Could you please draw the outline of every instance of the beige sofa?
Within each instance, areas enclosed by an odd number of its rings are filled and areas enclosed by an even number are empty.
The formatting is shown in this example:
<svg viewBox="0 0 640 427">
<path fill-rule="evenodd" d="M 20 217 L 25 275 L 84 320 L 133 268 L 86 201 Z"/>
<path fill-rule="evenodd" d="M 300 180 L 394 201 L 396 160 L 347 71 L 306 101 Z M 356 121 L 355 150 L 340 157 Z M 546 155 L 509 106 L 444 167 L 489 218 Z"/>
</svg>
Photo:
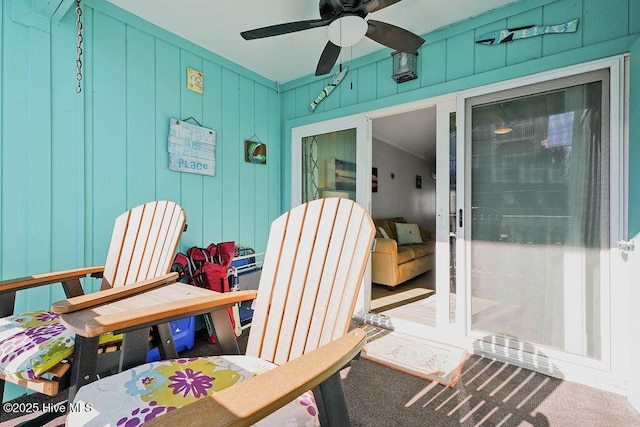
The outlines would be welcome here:
<svg viewBox="0 0 640 427">
<path fill-rule="evenodd" d="M 401 245 L 397 244 L 396 223 L 407 223 L 403 217 L 373 220 L 377 228 L 375 249 L 372 255 L 372 282 L 387 286 L 391 291 L 398 285 L 408 280 L 434 268 L 435 264 L 435 241 L 432 240 L 430 232 L 426 228 L 419 226 L 420 233 L 423 243 L 414 243 Z M 384 238 L 379 228 L 381 226 L 390 238 Z"/>
</svg>

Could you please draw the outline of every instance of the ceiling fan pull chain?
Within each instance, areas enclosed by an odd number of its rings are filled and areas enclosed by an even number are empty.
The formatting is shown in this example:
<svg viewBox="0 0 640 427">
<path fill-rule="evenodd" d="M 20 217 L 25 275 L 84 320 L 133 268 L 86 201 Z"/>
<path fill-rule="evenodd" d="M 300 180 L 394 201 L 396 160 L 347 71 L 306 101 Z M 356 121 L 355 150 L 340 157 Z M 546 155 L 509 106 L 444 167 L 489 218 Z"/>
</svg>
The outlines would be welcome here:
<svg viewBox="0 0 640 427">
<path fill-rule="evenodd" d="M 350 65 L 354 64 L 353 63 L 353 46 L 350 46 Z M 353 79 L 351 74 L 350 77 L 350 90 L 353 90 Z"/>
<path fill-rule="evenodd" d="M 82 10 L 80 6 L 81 0 L 76 0 L 76 7 L 75 11 L 76 15 L 77 41 L 76 54 L 77 52 L 76 62 L 77 72 L 76 76 L 77 80 L 76 93 L 82 93 L 82 86 L 81 82 L 83 78 L 82 69 L 83 64 L 81 59 L 83 52 L 82 46 L 83 40 L 83 33 L 82 35 L 83 25 L 81 20 L 82 14 Z"/>
</svg>

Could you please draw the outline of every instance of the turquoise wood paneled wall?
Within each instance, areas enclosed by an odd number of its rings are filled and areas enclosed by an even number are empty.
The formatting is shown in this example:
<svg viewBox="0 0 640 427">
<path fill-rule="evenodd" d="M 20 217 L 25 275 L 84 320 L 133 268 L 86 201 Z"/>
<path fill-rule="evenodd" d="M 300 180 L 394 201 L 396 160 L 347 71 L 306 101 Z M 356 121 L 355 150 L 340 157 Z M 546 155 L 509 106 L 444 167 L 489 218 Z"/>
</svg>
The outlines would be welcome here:
<svg viewBox="0 0 640 427">
<path fill-rule="evenodd" d="M 282 85 L 284 133 L 285 145 L 283 163 L 290 163 L 290 131 L 293 127 L 447 94 L 454 94 L 458 91 L 627 52 L 640 33 L 640 7 L 637 0 L 521 0 L 510 5 L 425 35 L 426 42 L 420 49 L 418 59 L 418 79 L 398 85 L 392 78 L 392 50 L 386 49 L 348 63 L 349 72 L 339 87 L 311 113 L 308 105 L 331 79 L 308 76 Z M 580 18 L 578 31 L 572 34 L 554 35 L 533 38 L 496 46 L 475 45 L 475 37 L 489 31 L 535 24 L 549 25 L 566 22 L 575 18 Z M 286 209 L 290 204 L 290 175 L 287 170 L 283 177 L 283 204 Z"/>
<path fill-rule="evenodd" d="M 40 16 L 32 11 L 31 0 L 3 0 L 0 9 L 0 238 L 0 280 L 53 270 L 103 264 L 115 217 L 127 209 L 149 200 L 166 199 L 177 201 L 185 208 L 189 227 L 182 240 L 182 247 L 230 240 L 264 251 L 271 221 L 281 213 L 281 106 L 275 83 L 154 26 L 101 0 L 84 0 L 84 92 L 76 95 L 76 32 L 73 9 L 60 20 Z M 216 173 L 214 177 L 168 171 L 167 128 L 171 117 L 182 119 L 192 117 L 217 132 Z M 65 298 L 61 288 L 54 286 L 19 292 L 15 311 L 48 308 L 53 301 Z M 267 165 L 244 163 L 244 140 L 254 137 L 268 144 Z M 195 68 L 204 72 L 204 95 L 186 90 L 186 67 Z M 5 399 L 13 398 L 25 389 L 7 385 Z M 85 281 L 85 290 L 94 291 L 98 281 Z"/>
</svg>

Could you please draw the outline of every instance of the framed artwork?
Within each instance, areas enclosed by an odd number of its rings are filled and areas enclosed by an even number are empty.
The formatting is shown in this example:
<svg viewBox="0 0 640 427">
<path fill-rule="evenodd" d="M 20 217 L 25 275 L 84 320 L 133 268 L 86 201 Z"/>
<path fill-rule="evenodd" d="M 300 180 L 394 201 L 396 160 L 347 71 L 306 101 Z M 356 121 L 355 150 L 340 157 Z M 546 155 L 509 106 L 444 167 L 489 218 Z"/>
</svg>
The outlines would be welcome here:
<svg viewBox="0 0 640 427">
<path fill-rule="evenodd" d="M 187 88 L 191 91 L 201 94 L 203 94 L 203 83 L 204 77 L 202 72 L 198 70 L 194 69 L 190 67 L 187 67 Z"/>
<path fill-rule="evenodd" d="M 420 175 L 416 175 L 416 187 L 417 189 L 421 189 L 422 187 L 422 177 Z"/>
<path fill-rule="evenodd" d="M 267 160 L 266 144 L 258 141 L 245 140 L 245 162 L 256 164 L 266 164 Z"/>
<path fill-rule="evenodd" d="M 344 161 L 336 159 L 335 162 L 335 189 L 345 191 L 356 191 L 356 164 L 351 162 Z"/>
<path fill-rule="evenodd" d="M 372 170 L 372 192 L 378 192 L 378 172 L 377 167 L 373 167 Z"/>
</svg>

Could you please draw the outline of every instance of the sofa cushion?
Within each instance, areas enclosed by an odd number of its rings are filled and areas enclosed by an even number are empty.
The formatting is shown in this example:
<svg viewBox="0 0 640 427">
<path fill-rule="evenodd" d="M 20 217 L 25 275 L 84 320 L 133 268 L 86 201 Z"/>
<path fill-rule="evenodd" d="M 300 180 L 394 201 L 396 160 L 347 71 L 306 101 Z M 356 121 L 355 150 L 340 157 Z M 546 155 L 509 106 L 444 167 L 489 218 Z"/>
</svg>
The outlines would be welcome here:
<svg viewBox="0 0 640 427">
<path fill-rule="evenodd" d="M 433 240 L 434 240 L 435 237 L 434 235 L 432 239 L 431 231 L 428 229 L 420 225 L 419 224 L 420 234 L 423 242 L 427 242 Z"/>
<path fill-rule="evenodd" d="M 376 228 L 381 227 L 385 230 L 390 238 L 397 241 L 396 227 L 395 224 L 398 223 L 406 223 L 405 219 L 401 217 L 393 217 L 395 218 L 374 219 L 374 223 Z M 377 229 L 376 237 L 380 238 L 384 236 Z"/>
<path fill-rule="evenodd" d="M 395 218 L 390 218 L 386 220 L 389 222 L 389 227 L 391 230 L 391 235 L 390 233 L 391 238 L 392 238 L 397 241 L 398 237 L 397 238 L 396 228 L 396 224 L 399 223 L 406 223 L 406 220 L 402 217 L 393 217 Z"/>
<path fill-rule="evenodd" d="M 385 227 L 379 226 L 381 227 L 377 227 L 378 232 L 381 234 L 382 238 L 390 239 L 390 237 L 387 232 L 384 228 Z"/>
<path fill-rule="evenodd" d="M 415 259 L 415 257 L 413 249 L 410 244 L 405 246 L 398 246 L 397 249 L 397 255 L 398 265 L 401 264 L 411 261 Z"/>
<path fill-rule="evenodd" d="M 397 239 L 398 245 L 401 245 L 417 243 L 422 243 L 422 239 L 421 237 L 419 228 L 417 224 L 411 224 L 395 223 L 396 229 Z"/>
<path fill-rule="evenodd" d="M 379 220 L 374 220 L 374 223 L 376 227 L 376 237 L 379 238 L 390 238 L 395 240 L 395 234 L 392 230 L 391 225 L 387 219 L 377 219 Z M 380 228 L 384 229 L 388 236 L 389 237 L 386 237 L 381 233 Z M 393 229 L 395 229 L 395 226 L 393 226 Z"/>
<path fill-rule="evenodd" d="M 409 246 L 413 250 L 415 259 L 420 258 L 428 255 L 435 254 L 435 241 L 431 241 L 418 244 L 414 244 L 402 246 L 405 247 Z"/>
</svg>

